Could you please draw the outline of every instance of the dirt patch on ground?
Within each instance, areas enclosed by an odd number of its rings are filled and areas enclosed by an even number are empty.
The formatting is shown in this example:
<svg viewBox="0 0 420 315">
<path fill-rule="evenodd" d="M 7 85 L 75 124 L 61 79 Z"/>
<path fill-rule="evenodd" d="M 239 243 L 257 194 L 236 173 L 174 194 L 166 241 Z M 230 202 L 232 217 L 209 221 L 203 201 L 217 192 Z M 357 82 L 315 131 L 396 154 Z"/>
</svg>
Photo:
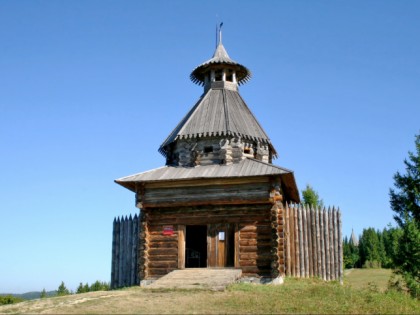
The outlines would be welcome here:
<svg viewBox="0 0 420 315">
<path fill-rule="evenodd" d="M 187 307 L 190 313 L 203 313 L 203 307 L 207 308 L 206 312 L 217 312 L 217 308 L 209 309 L 209 298 L 217 300 L 216 295 L 221 293 L 198 290 L 191 290 L 187 291 L 183 290 L 154 290 L 139 288 L 131 288 L 123 290 L 103 292 L 93 292 L 84 294 L 61 297 L 50 298 L 24 302 L 17 304 L 4 306 L 0 307 L 0 313 L 26 313 L 55 314 L 59 313 L 64 314 L 89 313 L 152 313 L 156 314 L 173 313 L 184 313 Z"/>
</svg>

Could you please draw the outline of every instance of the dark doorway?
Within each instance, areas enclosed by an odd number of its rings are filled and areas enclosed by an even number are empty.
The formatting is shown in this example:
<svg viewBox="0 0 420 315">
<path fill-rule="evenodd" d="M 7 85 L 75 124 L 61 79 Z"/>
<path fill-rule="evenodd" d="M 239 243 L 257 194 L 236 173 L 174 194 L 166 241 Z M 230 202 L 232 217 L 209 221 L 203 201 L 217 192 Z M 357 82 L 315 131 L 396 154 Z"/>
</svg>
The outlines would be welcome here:
<svg viewBox="0 0 420 315">
<path fill-rule="evenodd" d="M 231 226 L 227 228 L 227 252 L 226 263 L 226 267 L 234 267 L 235 244 L 235 233 L 234 226 Z"/>
<path fill-rule="evenodd" d="M 185 264 L 186 268 L 207 268 L 207 225 L 186 225 L 186 241 Z"/>
</svg>

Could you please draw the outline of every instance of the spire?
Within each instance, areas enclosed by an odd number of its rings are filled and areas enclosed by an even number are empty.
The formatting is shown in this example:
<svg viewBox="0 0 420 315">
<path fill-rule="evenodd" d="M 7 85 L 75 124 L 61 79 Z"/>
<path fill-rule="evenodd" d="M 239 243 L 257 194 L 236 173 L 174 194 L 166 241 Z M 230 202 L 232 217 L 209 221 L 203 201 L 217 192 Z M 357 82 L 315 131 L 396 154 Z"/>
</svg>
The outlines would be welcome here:
<svg viewBox="0 0 420 315">
<path fill-rule="evenodd" d="M 219 26 L 219 38 L 218 45 L 222 43 L 222 30 L 223 22 L 221 22 Z"/>
<path fill-rule="evenodd" d="M 358 246 L 358 242 L 359 243 L 357 238 L 353 230 L 352 228 L 352 230 L 351 236 L 350 240 L 353 245 Z"/>
</svg>

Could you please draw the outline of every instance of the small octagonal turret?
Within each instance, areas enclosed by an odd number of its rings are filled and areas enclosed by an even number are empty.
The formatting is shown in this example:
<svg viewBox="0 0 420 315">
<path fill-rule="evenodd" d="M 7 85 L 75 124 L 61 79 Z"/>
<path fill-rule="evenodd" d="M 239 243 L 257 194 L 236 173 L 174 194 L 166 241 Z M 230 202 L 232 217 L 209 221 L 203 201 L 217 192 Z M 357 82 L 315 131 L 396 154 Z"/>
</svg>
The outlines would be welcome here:
<svg viewBox="0 0 420 315">
<path fill-rule="evenodd" d="M 230 58 L 226 50 L 220 41 L 213 56 L 213 57 L 200 65 L 193 70 L 189 78 L 195 83 L 204 86 L 205 90 L 206 91 L 213 86 L 219 87 L 221 82 L 229 82 L 225 87 L 231 87 L 236 89 L 237 85 L 245 84 L 251 78 L 251 74 L 250 70 Z"/>
</svg>

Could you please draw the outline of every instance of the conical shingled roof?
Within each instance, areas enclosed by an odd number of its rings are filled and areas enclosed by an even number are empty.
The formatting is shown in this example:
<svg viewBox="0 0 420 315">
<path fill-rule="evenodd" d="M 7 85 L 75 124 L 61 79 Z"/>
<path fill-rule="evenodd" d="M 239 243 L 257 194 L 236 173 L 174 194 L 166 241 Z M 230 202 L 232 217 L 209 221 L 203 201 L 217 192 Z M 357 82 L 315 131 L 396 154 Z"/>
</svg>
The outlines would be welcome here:
<svg viewBox="0 0 420 315">
<path fill-rule="evenodd" d="M 233 90 L 225 89 L 209 89 L 199 100 L 196 104 L 181 121 L 159 148 L 159 152 L 166 156 L 167 154 L 168 145 L 179 139 L 197 138 L 211 136 L 236 136 L 266 144 L 270 147 L 274 156 L 276 152 L 267 135 L 238 92 Z"/>
<path fill-rule="evenodd" d="M 235 70 L 238 84 L 240 85 L 249 81 L 251 77 L 251 73 L 249 69 L 233 60 L 229 56 L 226 50 L 221 42 L 220 42 L 217 47 L 213 57 L 200 65 L 193 70 L 189 78 L 195 83 L 200 85 L 204 85 L 204 78 L 205 74 L 210 66 L 219 64 L 223 65 L 231 65 Z"/>
</svg>

